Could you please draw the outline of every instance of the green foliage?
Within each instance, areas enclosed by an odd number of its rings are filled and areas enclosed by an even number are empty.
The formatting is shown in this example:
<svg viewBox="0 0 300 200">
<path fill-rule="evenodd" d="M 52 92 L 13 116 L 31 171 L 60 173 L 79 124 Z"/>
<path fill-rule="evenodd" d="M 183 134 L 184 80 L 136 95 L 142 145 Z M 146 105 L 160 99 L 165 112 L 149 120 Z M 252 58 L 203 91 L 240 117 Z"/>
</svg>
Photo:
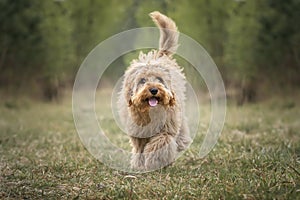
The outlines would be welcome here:
<svg viewBox="0 0 300 200">
<path fill-rule="evenodd" d="M 70 37 L 72 33 L 73 29 L 70 18 L 70 12 L 66 3 L 61 2 L 57 1 L 43 1 L 42 7 L 40 11 L 42 19 L 43 19 L 39 25 L 39 30 L 41 34 L 43 39 L 40 44 L 42 47 L 43 56 L 44 60 L 43 67 L 45 76 L 59 76 L 59 77 L 63 75 L 63 73 L 69 73 L 71 72 L 70 68 L 72 68 L 74 64 L 74 46 L 73 42 Z"/>
<path fill-rule="evenodd" d="M 121 31 L 124 29 L 128 29 L 129 24 L 127 24 L 132 17 L 126 12 L 130 8 L 132 4 L 132 0 L 128 0 L 120 1 L 116 0 L 108 1 L 86 0 L 88 1 L 76 0 L 71 0 L 70 3 L 70 7 L 72 11 L 72 15 L 71 15 L 73 26 L 72 40 L 75 45 L 75 53 L 77 60 L 76 64 L 78 68 L 83 60 L 93 48 L 95 48 L 100 42 Z M 110 66 L 106 74 L 110 79 L 115 79 L 120 77 L 122 68 L 118 65 L 124 65 L 123 61 L 120 59 Z"/>
<path fill-rule="evenodd" d="M 300 53 L 300 35 L 299 37 L 300 28 L 299 24 L 300 16 L 298 11 L 300 8 L 300 2 L 297 0 L 280 1 L 276 0 L 272 1 L 270 0 L 265 3 L 268 8 L 265 12 L 261 14 L 259 21 L 262 26 L 258 41 L 260 45 L 258 60 L 260 65 L 263 65 L 274 78 L 282 77 L 278 80 L 283 82 L 283 84 L 300 84 L 298 73 L 300 72 L 300 59 L 299 61 Z"/>
<path fill-rule="evenodd" d="M 237 3 L 233 4 L 230 14 L 230 23 L 228 23 L 228 39 L 226 43 L 225 54 L 225 58 L 227 62 L 228 67 L 233 71 L 234 77 L 238 80 L 242 78 L 251 78 L 256 75 L 258 66 L 257 65 L 256 58 L 258 45 L 257 41 L 260 29 L 260 25 L 258 22 L 259 7 L 257 3 L 259 1 L 254 0 L 252 1 L 244 1 Z"/>
<path fill-rule="evenodd" d="M 221 64 L 221 58 L 223 55 L 224 41 L 225 43 L 227 35 L 226 30 L 226 24 L 228 20 L 228 13 L 230 1 L 224 1 L 221 3 L 217 0 L 206 0 L 198 1 L 190 0 L 186 1 L 182 0 L 179 4 L 170 4 L 170 16 L 174 18 L 178 26 L 180 31 L 190 36 L 196 40 L 203 45 L 206 50 L 216 59 L 219 64 Z"/>
<path fill-rule="evenodd" d="M 232 67 L 236 79 L 251 78 L 255 77 L 258 78 L 263 76 L 267 73 L 271 81 L 277 78 L 277 82 L 289 80 L 293 82 L 300 79 L 289 75 L 299 72 L 299 43 L 300 45 L 299 35 L 300 29 L 297 23 L 300 19 L 297 10 L 300 10 L 300 2 L 296 0 L 281 1 L 275 0 L 262 1 L 256 0 L 251 1 L 244 1 L 233 3 L 230 15 L 230 23 L 228 23 L 228 39 L 226 44 L 225 57 L 228 70 Z"/>
<path fill-rule="evenodd" d="M 70 35 L 72 31 L 69 15 L 66 5 L 62 2 L 50 1 L 25 0 L 23 1 L 1 1 L 0 5 L 1 15 L 0 19 L 1 29 L 1 33 L 0 37 L 3 38 L 1 45 L 1 67 L 3 71 L 0 79 L 4 85 L 18 83 L 18 87 L 26 83 L 27 87 L 31 87 L 36 81 L 41 82 L 44 87 L 55 84 L 56 88 L 62 79 L 66 78 L 65 74 L 70 73 L 70 69 L 74 64 L 73 47 L 71 41 Z"/>
<path fill-rule="evenodd" d="M 0 21 L 1 53 L 1 57 L 0 66 L 4 74 L 9 76 L 9 78 L 13 78 L 11 75 L 16 71 L 24 72 L 27 66 L 31 68 L 35 66 L 40 60 L 40 47 L 41 46 L 37 45 L 42 39 L 39 33 L 39 29 L 38 25 L 41 19 L 38 12 L 33 12 L 33 10 L 38 11 L 40 6 L 38 1 L 1 1 L 0 4 Z M 30 60 L 28 58 L 33 52 L 38 54 Z M 3 76 L 2 79 L 6 79 Z"/>
<path fill-rule="evenodd" d="M 180 0 L 175 2 L 176 4 L 169 1 L 168 8 L 168 15 L 174 19 L 178 27 L 179 31 L 185 34 L 200 43 L 213 58 L 220 70 L 226 78 L 223 59 L 224 53 L 224 47 L 227 36 L 226 28 L 226 24 L 228 20 L 228 12 L 230 1 L 224 1 L 221 3 L 217 0 L 203 0 L 199 1 L 189 0 Z M 184 69 L 191 84 L 196 85 L 202 85 L 202 89 L 204 85 L 205 85 L 201 77 L 198 76 L 195 70 L 190 64 L 179 59 L 179 63 L 183 63 Z"/>
<path fill-rule="evenodd" d="M 256 86 L 252 84 L 259 79 L 264 79 L 271 84 L 297 86 L 300 82 L 299 76 L 300 68 L 300 36 L 299 17 L 300 4 L 299 0 L 263 0 L 231 0 L 227 1 L 211 0 L 179 0 L 175 1 L 165 0 L 155 0 L 151 1 L 139 0 L 113 0 L 109 1 L 99 0 L 68 0 L 64 1 L 54 0 L 18 0 L 14 1 L 0 0 L 0 68 L 2 72 L 0 76 L 0 86 L 14 85 L 18 88 L 25 83 L 29 86 L 33 84 L 43 87 L 53 86 L 58 87 L 62 83 L 73 79 L 82 61 L 95 46 L 112 35 L 123 30 L 139 27 L 155 26 L 148 15 L 151 11 L 157 10 L 169 16 L 175 20 L 180 32 L 184 33 L 198 41 L 211 55 L 219 68 L 226 82 L 234 85 L 253 85 L 255 91 Z M 123 72 L 133 54 L 120 58 L 111 65 L 107 71 L 108 79 L 117 79 Z M 192 65 L 186 69 L 187 74 L 193 74 Z M 197 82 L 198 77 L 189 77 Z M 184 65 L 190 65 L 180 59 Z M 267 80 L 265 74 L 268 74 Z"/>
<path fill-rule="evenodd" d="M 134 15 L 137 21 L 137 25 L 141 27 L 151 27 L 155 26 L 148 14 L 154 11 L 159 11 L 162 13 L 168 14 L 168 4 L 171 2 L 167 0 L 159 0 L 147 1 L 143 0 L 145 1 L 140 1 L 137 10 L 136 8 L 136 12 Z"/>
</svg>

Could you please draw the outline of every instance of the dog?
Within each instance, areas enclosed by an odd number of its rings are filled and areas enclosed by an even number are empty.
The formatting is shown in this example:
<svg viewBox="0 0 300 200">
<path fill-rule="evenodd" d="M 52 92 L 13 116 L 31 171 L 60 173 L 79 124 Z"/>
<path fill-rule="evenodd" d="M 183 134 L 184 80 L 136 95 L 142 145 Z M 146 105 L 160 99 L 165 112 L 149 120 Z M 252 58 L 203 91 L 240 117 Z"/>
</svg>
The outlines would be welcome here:
<svg viewBox="0 0 300 200">
<path fill-rule="evenodd" d="M 164 167 L 169 165 L 175 161 L 179 154 L 188 147 L 191 142 L 187 120 L 184 115 L 186 83 L 186 79 L 182 69 L 171 56 L 176 52 L 178 45 L 178 39 L 179 35 L 176 25 L 173 20 L 157 11 L 148 14 L 160 30 L 159 50 L 152 50 L 146 54 L 140 52 L 138 59 L 133 60 L 128 68 L 125 72 L 118 101 L 120 118 L 125 127 L 130 139 L 132 149 L 131 168 L 139 170 L 152 170 Z"/>
</svg>

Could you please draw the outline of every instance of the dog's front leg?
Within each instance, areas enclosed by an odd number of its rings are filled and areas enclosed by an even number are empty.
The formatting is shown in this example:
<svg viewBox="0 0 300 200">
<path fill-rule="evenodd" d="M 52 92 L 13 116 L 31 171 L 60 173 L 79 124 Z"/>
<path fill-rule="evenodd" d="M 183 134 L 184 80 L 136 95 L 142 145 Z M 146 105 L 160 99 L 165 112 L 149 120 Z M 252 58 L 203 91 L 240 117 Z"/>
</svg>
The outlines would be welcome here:
<svg viewBox="0 0 300 200">
<path fill-rule="evenodd" d="M 171 135 L 167 133 L 161 133 L 156 136 L 152 137 L 146 145 L 144 150 L 145 168 L 148 170 L 157 169 L 168 165 L 175 161 L 176 156 L 177 152 L 177 144 L 175 138 Z"/>
<path fill-rule="evenodd" d="M 144 169 L 145 161 L 143 153 L 145 146 L 148 140 L 147 138 L 141 138 L 131 137 L 131 144 L 133 148 L 132 150 L 131 167 L 134 169 L 138 170 L 142 170 Z"/>
</svg>

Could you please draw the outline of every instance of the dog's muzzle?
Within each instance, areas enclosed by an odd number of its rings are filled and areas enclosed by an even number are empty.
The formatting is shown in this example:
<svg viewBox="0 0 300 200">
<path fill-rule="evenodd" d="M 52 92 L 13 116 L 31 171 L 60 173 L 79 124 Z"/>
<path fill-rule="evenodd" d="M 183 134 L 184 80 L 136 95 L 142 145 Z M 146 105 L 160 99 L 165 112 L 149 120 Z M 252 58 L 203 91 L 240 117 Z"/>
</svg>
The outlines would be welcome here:
<svg viewBox="0 0 300 200">
<path fill-rule="evenodd" d="M 148 104 L 152 107 L 153 107 L 157 106 L 158 102 L 158 99 L 157 98 L 153 96 L 154 97 L 149 98 L 148 100 Z M 158 89 L 155 87 L 151 88 L 149 90 L 152 95 L 156 95 L 158 93 Z"/>
</svg>

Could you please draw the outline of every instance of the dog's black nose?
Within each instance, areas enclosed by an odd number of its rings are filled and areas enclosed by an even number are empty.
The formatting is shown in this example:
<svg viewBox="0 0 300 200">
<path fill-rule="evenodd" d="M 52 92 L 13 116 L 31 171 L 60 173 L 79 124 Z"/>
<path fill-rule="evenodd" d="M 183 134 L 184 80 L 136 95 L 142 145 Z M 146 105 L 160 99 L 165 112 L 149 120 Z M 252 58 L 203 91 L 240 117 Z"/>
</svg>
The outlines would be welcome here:
<svg viewBox="0 0 300 200">
<path fill-rule="evenodd" d="M 149 91 L 150 91 L 152 95 L 156 95 L 158 91 L 158 89 L 156 88 L 150 88 Z"/>
</svg>

